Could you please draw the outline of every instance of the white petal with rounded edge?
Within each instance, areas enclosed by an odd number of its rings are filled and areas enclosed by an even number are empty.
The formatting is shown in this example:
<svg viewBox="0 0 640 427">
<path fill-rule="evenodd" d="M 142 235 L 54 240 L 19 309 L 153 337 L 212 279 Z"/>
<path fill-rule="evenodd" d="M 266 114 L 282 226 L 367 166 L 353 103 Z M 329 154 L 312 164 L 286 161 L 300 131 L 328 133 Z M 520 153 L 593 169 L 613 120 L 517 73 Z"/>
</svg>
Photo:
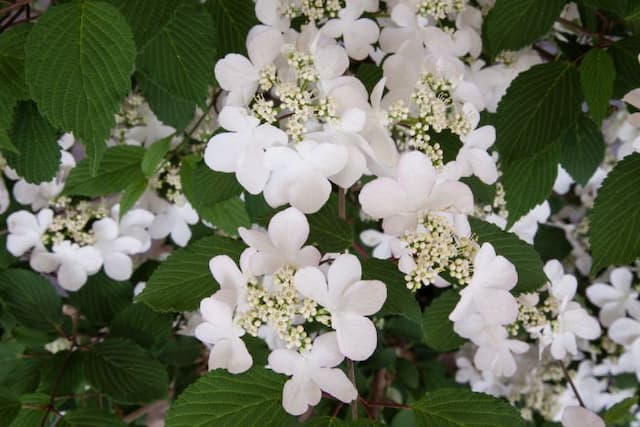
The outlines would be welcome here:
<svg viewBox="0 0 640 427">
<path fill-rule="evenodd" d="M 368 316 L 377 313 L 382 307 L 387 297 L 387 289 L 384 283 L 378 280 L 364 280 L 356 282 L 349 286 L 343 294 L 340 306 L 341 312 L 347 312 L 363 316 Z"/>
<path fill-rule="evenodd" d="M 313 381 L 319 386 L 321 390 L 331 395 L 344 403 L 348 403 L 356 399 L 358 395 L 357 390 L 342 370 L 335 368 L 322 368 L 313 373 Z"/>
<path fill-rule="evenodd" d="M 374 353 L 377 343 L 377 338 L 376 329 L 373 323 L 367 318 L 362 316 L 347 314 L 332 315 L 332 324 L 337 333 L 338 343 L 341 352 L 347 357 L 355 361 L 367 360 Z"/>
<path fill-rule="evenodd" d="M 308 238 L 309 232 L 309 225 L 306 216 L 296 208 L 291 207 L 274 215 L 270 221 L 268 228 L 269 239 L 280 252 L 284 259 L 288 262 L 294 263 L 300 250 Z"/>
</svg>

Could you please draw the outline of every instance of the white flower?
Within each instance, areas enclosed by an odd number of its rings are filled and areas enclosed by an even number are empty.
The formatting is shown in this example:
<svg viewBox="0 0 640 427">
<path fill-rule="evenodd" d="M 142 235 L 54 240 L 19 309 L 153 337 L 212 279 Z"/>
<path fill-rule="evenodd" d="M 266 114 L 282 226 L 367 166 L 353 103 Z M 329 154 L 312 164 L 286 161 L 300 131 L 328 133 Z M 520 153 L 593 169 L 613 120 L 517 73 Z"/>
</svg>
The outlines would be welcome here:
<svg viewBox="0 0 640 427">
<path fill-rule="evenodd" d="M 400 241 L 397 237 L 385 234 L 374 229 L 368 229 L 360 233 L 360 239 L 367 247 L 375 247 L 372 254 L 374 258 L 383 259 L 388 259 L 392 257 L 398 258 L 402 255 L 403 249 Z"/>
<path fill-rule="evenodd" d="M 553 325 L 547 325 L 542 333 L 541 344 L 541 350 L 551 343 L 551 355 L 558 360 L 563 360 L 567 353 L 577 356 L 577 346 L 576 337 L 591 340 L 600 336 L 601 330 L 598 321 L 587 313 L 585 309 L 573 300 L 577 289 L 577 282 L 574 276 L 565 274 L 561 264 L 556 260 L 551 260 L 546 263 L 544 270 L 550 281 L 548 286 L 551 296 L 556 300 L 558 316 Z"/>
<path fill-rule="evenodd" d="M 204 343 L 213 345 L 209 356 L 208 365 L 210 370 L 221 368 L 228 370 L 231 374 L 238 374 L 246 371 L 252 367 L 253 360 L 244 343 L 240 337 L 244 335 L 245 331 L 234 323 L 232 315 L 232 309 L 224 302 L 211 298 L 204 298 L 200 304 L 200 311 L 204 322 L 195 328 L 195 336 Z"/>
<path fill-rule="evenodd" d="M 429 22 L 423 17 L 416 14 L 414 9 L 403 3 L 400 3 L 392 7 L 390 17 L 392 21 L 398 27 L 386 26 L 382 29 L 379 40 L 380 45 L 383 51 L 387 53 L 392 53 L 398 51 L 408 40 L 424 40 L 424 28 Z"/>
<path fill-rule="evenodd" d="M 281 0 L 256 0 L 255 9 L 255 14 L 259 21 L 266 25 L 271 26 L 283 31 L 288 29 L 291 21 L 286 17 L 281 15 L 281 9 L 282 7 Z"/>
<path fill-rule="evenodd" d="M 53 218 L 53 211 L 49 209 L 43 209 L 36 215 L 24 210 L 12 213 L 7 219 L 8 234 L 7 241 L 7 249 L 13 256 L 20 256 L 33 248 L 43 250 L 42 236 L 52 222 Z"/>
<path fill-rule="evenodd" d="M 462 176 L 468 176 L 475 175 L 483 182 L 487 184 L 492 184 L 496 182 L 498 174 L 495 162 L 489 153 L 487 153 L 487 149 L 492 146 L 495 141 L 495 128 L 492 126 L 483 126 L 466 135 L 460 137 L 463 144 L 457 155 L 456 162 L 460 165 Z"/>
<path fill-rule="evenodd" d="M 149 192 L 147 194 L 149 210 L 155 213 L 155 217 L 149 227 L 149 234 L 154 239 L 163 239 L 170 235 L 173 242 L 181 247 L 186 246 L 190 239 L 192 234 L 189 225 L 193 225 L 197 223 L 199 219 L 197 212 L 192 208 L 191 204 L 185 201 L 182 205 L 178 204 L 170 203 Z"/>
<path fill-rule="evenodd" d="M 380 177 L 366 184 L 358 196 L 364 212 L 376 219 L 383 219 L 383 229 L 387 234 L 398 235 L 417 226 L 418 214 L 425 211 L 443 211 L 455 214 L 466 214 L 471 212 L 473 208 L 473 196 L 470 189 L 463 183 L 451 180 L 438 181 L 438 176 L 429 159 L 423 153 L 412 151 L 401 155 L 394 177 Z"/>
<path fill-rule="evenodd" d="M 387 293 L 385 284 L 377 280 L 361 280 L 361 265 L 356 256 L 345 254 L 338 257 L 329 268 L 327 279 L 319 268 L 307 267 L 299 270 L 294 277 L 294 283 L 302 295 L 312 299 L 330 311 L 332 327 L 336 330 L 338 343 L 341 353 L 353 360 L 364 360 L 371 356 L 376 347 L 377 337 L 374 324 L 366 317 L 379 311 L 386 299 Z"/>
<path fill-rule="evenodd" d="M 239 228 L 239 233 L 244 242 L 256 251 L 248 257 L 248 270 L 255 275 L 272 274 L 283 266 L 290 266 L 297 268 L 308 266 L 317 266 L 321 256 L 320 252 L 313 246 L 303 246 L 309 236 L 309 225 L 305 216 L 295 208 L 289 208 L 273 216 L 270 221 L 267 232 L 255 230 L 249 230 L 243 227 Z"/>
<path fill-rule="evenodd" d="M 105 272 L 108 277 L 120 281 L 128 280 L 131 276 L 133 271 L 133 263 L 130 256 L 147 250 L 150 244 L 148 236 L 143 242 L 135 235 L 128 235 L 126 232 L 128 227 L 134 231 L 144 231 L 152 222 L 154 218 L 153 214 L 143 209 L 135 209 L 126 213 L 121 222 L 116 219 L 107 217 L 93 223 L 92 228 L 96 241 L 94 247 L 100 251 L 103 259 Z M 118 215 L 119 205 L 112 212 Z"/>
<path fill-rule="evenodd" d="M 634 319 L 624 317 L 619 319 L 618 319 L 612 323 L 608 330 L 609 337 L 615 342 L 624 346 L 630 346 L 635 342 L 640 340 L 640 318 Z"/>
<path fill-rule="evenodd" d="M 288 137 L 282 130 L 268 124 L 261 125 L 258 119 L 249 115 L 245 109 L 237 107 L 224 107 L 219 116 L 219 122 L 222 127 L 231 131 L 217 134 L 208 142 L 204 157 L 205 163 L 213 170 L 230 173 L 234 172 L 239 183 L 251 194 L 258 194 L 262 191 L 269 177 L 269 171 L 264 162 L 265 149 L 275 144 L 286 145 Z"/>
<path fill-rule="evenodd" d="M 518 308 L 516 299 L 509 291 L 516 285 L 518 278 L 514 265 L 502 256 L 497 256 L 491 244 L 485 242 L 474 258 L 474 272 L 470 284 L 460 291 L 460 300 L 448 318 L 454 322 L 460 321 L 476 310 L 491 324 L 506 325 L 516 320 L 518 313 Z"/>
<path fill-rule="evenodd" d="M 53 246 L 51 253 L 44 250 L 35 250 L 32 254 L 30 260 L 31 267 L 38 272 L 51 273 L 57 270 L 57 279 L 61 287 L 69 291 L 77 291 L 86 283 L 88 276 L 97 273 L 101 267 L 103 262 L 100 251 L 91 246 L 81 246 L 66 240 Z"/>
<path fill-rule="evenodd" d="M 247 37 L 246 45 L 249 59 L 239 54 L 229 54 L 215 64 L 215 75 L 217 80 L 222 88 L 231 92 L 230 97 L 238 99 L 237 105 L 246 105 L 253 96 L 258 87 L 261 71 L 273 62 L 280 53 L 284 40 L 279 30 L 265 26 L 259 25 L 252 28 Z M 221 125 L 228 129 L 221 121 Z"/>
<path fill-rule="evenodd" d="M 338 13 L 338 18 L 330 20 L 325 24 L 322 30 L 325 34 L 335 38 L 342 36 L 345 47 L 350 57 L 356 60 L 363 60 L 374 50 L 371 45 L 377 41 L 379 34 L 379 29 L 375 21 L 365 18 L 359 19 L 363 12 L 365 6 L 362 0 L 346 0 L 346 7 Z"/>
<path fill-rule="evenodd" d="M 277 207 L 289 203 L 294 207 L 305 213 L 315 213 L 328 201 L 331 191 L 331 184 L 328 178 L 340 172 L 346 166 L 348 155 L 347 147 L 329 143 L 318 143 L 307 140 L 299 143 L 295 149 L 284 147 L 273 147 L 266 152 L 265 159 L 269 169 L 273 171 L 269 180 L 264 188 L 264 198 L 271 207 Z"/>
<path fill-rule="evenodd" d="M 240 261 L 243 271 L 238 268 L 235 263 L 229 256 L 223 255 L 219 255 L 212 258 L 209 263 L 209 268 L 213 276 L 220 286 L 220 288 L 211 298 L 225 302 L 229 307 L 234 308 L 238 307 L 243 308 L 247 305 L 246 299 L 247 285 L 248 281 L 246 275 L 242 272 L 247 270 L 248 259 L 251 255 L 251 248 L 243 252 Z"/>
<path fill-rule="evenodd" d="M 145 125 L 131 127 L 125 134 L 125 138 L 130 145 L 141 145 L 148 146 L 159 140 L 167 137 L 173 134 L 175 130 L 173 127 L 163 124 L 152 111 L 147 103 L 145 103 L 140 106 L 140 114 Z"/>
<path fill-rule="evenodd" d="M 625 316 L 627 312 L 636 317 L 640 317 L 640 300 L 638 300 L 638 293 L 632 289 L 633 275 L 629 269 L 624 267 L 614 269 L 611 273 L 610 278 L 611 286 L 601 283 L 595 283 L 587 288 L 587 296 L 592 303 L 601 308 L 599 318 L 603 326 L 608 327 L 617 319 Z"/>
<path fill-rule="evenodd" d="M 284 384 L 283 395 L 283 406 L 287 412 L 293 415 L 301 415 L 311 406 L 316 406 L 319 402 L 323 391 L 346 403 L 350 402 L 357 398 L 357 391 L 343 371 L 334 367 L 341 363 L 344 357 L 340 352 L 335 332 L 329 332 L 322 335 L 315 339 L 311 350 L 306 350 L 302 354 L 296 351 L 281 349 L 273 351 L 269 357 L 269 367 L 276 372 L 285 374 L 292 377 Z"/>
<path fill-rule="evenodd" d="M 577 406 L 568 406 L 564 411 L 562 417 L 562 427 L 605 427 L 605 423 L 598 415 L 587 409 Z"/>
</svg>

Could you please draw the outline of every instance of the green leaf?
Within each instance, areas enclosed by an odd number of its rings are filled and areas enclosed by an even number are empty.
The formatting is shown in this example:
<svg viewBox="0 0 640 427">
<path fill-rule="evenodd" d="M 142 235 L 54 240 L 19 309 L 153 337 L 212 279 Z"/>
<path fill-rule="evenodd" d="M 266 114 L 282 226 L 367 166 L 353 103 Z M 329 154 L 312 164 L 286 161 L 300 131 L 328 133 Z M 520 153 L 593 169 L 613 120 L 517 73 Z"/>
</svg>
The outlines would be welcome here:
<svg viewBox="0 0 640 427">
<path fill-rule="evenodd" d="M 206 7 L 213 20 L 216 31 L 216 36 L 217 58 L 221 58 L 229 53 L 246 54 L 245 40 L 249 31 L 253 26 L 258 24 L 254 11 L 255 5 L 251 0 L 207 0 Z"/>
<path fill-rule="evenodd" d="M 237 261 L 244 247 L 240 242 L 231 239 L 218 236 L 211 236 L 195 241 L 185 248 L 174 251 L 165 262 L 156 269 L 150 278 L 144 290 L 139 296 L 139 300 L 147 304 L 157 311 L 189 311 L 197 309 L 201 300 L 217 291 L 218 286 L 210 273 L 208 265 L 211 258 L 217 255 L 228 255 Z"/>
<path fill-rule="evenodd" d="M 72 304 L 81 311 L 81 313 L 97 326 L 105 326 L 109 324 L 114 316 L 126 307 L 132 303 L 133 295 L 133 286 L 128 282 L 119 282 L 109 278 L 102 272 L 89 277 L 86 284 L 76 292 L 70 293 L 69 298 Z"/>
<path fill-rule="evenodd" d="M 291 421 L 291 417 L 286 414 L 281 404 L 282 388 L 287 378 L 261 367 L 255 367 L 240 375 L 233 375 L 221 370 L 215 370 L 202 377 L 184 391 L 172 406 L 166 418 L 166 427 L 183 427 L 204 426 L 231 427 L 236 426 L 251 427 L 274 426 L 285 426 Z"/>
<path fill-rule="evenodd" d="M 46 119 L 41 116 L 35 104 L 31 101 L 18 103 L 15 112 L 15 119 L 12 128 L 8 130 L 9 138 L 19 153 L 8 151 L 3 152 L 8 163 L 18 174 L 30 183 L 39 183 L 51 180 L 57 173 L 60 161 L 60 148 L 57 143 L 57 136 L 56 131 Z"/>
<path fill-rule="evenodd" d="M 0 150 L 7 152 L 11 152 L 14 153 L 19 154 L 19 151 L 11 141 L 8 135 L 6 130 L 0 128 Z M 2 102 L 1 99 L 0 102 Z"/>
<path fill-rule="evenodd" d="M 340 218 L 338 214 L 338 201 L 336 196 L 332 194 L 328 202 L 316 213 L 307 216 L 309 222 L 310 230 L 309 238 L 307 243 L 315 246 L 319 248 L 321 252 L 341 252 L 348 248 L 350 248 L 353 242 L 353 230 L 350 224 Z"/>
<path fill-rule="evenodd" d="M 424 314 L 422 319 L 423 329 L 423 338 L 425 343 L 434 350 L 441 352 L 447 352 L 455 350 L 466 341 L 453 331 L 453 323 L 448 318 L 449 314 L 453 311 L 460 298 L 457 292 L 453 290 L 447 290 L 433 300 L 429 306 L 425 308 Z"/>
<path fill-rule="evenodd" d="M 193 337 L 180 335 L 176 335 L 166 342 L 159 355 L 159 359 L 164 363 L 176 366 L 184 366 L 193 365 L 201 355 L 203 347 L 202 343 Z M 255 354 L 250 348 L 249 350 L 254 358 L 254 363 L 256 363 Z M 250 335 L 246 335 L 242 338 L 250 337 Z M 264 341 L 260 340 L 259 341 L 264 344 Z"/>
<path fill-rule="evenodd" d="M 137 74 L 138 85 L 151 106 L 155 115 L 163 122 L 179 130 L 185 129 L 192 119 L 196 110 L 196 106 L 193 102 L 185 100 L 173 94 L 143 74 Z"/>
<path fill-rule="evenodd" d="M 11 369 L 2 381 L 1 385 L 14 394 L 19 395 L 26 393 L 31 393 L 35 391 L 40 381 L 41 361 L 33 359 L 22 359 L 12 364 Z"/>
<path fill-rule="evenodd" d="M 421 325 L 422 323 L 420 307 L 413 293 L 407 289 L 403 274 L 397 269 L 397 265 L 389 260 L 382 260 L 373 258 L 369 258 L 363 262 L 362 266 L 363 270 L 363 279 L 368 280 L 379 280 L 385 283 L 387 290 L 387 298 L 383 306 L 378 315 L 382 316 L 393 315 L 400 315 Z"/>
<path fill-rule="evenodd" d="M 41 378 L 37 391 L 50 394 L 53 390 L 58 395 L 73 394 L 77 391 L 83 379 L 83 367 L 84 354 L 81 352 L 59 351 L 44 363 L 42 365 L 40 378 Z"/>
<path fill-rule="evenodd" d="M 77 195 L 93 197 L 106 195 L 122 191 L 132 182 L 145 180 L 145 178 L 140 167 L 141 162 L 145 152 L 144 148 L 133 146 L 115 146 L 107 150 L 95 176 L 91 176 L 89 162 L 85 159 L 79 162 L 77 166 L 72 170 L 66 182 L 64 193 L 68 195 Z"/>
<path fill-rule="evenodd" d="M 638 397 L 635 396 L 629 397 L 617 403 L 605 411 L 602 416 L 606 426 L 621 425 L 626 425 L 630 424 L 633 418 L 633 415 L 631 411 L 632 407 L 638 403 Z"/>
<path fill-rule="evenodd" d="M 143 303 L 136 303 L 127 307 L 115 316 L 110 327 L 112 336 L 131 339 L 141 346 L 146 348 L 150 348 L 160 343 L 164 343 L 170 337 L 173 317 L 169 314 L 157 313 Z"/>
<path fill-rule="evenodd" d="M 31 95 L 44 115 L 57 127 L 73 132 L 76 137 L 88 143 L 107 139 L 115 122 L 115 115 L 120 109 L 122 100 L 131 88 L 130 80 L 135 58 L 135 47 L 131 31 L 125 19 L 115 7 L 101 1 L 83 0 L 51 7 L 39 17 L 26 42 L 26 76 Z"/>
<path fill-rule="evenodd" d="M 598 167 L 604 159 L 605 151 L 605 144 L 602 133 L 598 125 L 585 115 L 581 114 L 573 127 L 569 128 L 561 139 L 561 157 L 560 162 L 564 168 L 572 177 L 577 182 L 583 185 L 587 183 Z"/>
<path fill-rule="evenodd" d="M 139 181 L 135 181 L 130 184 L 125 188 L 120 200 L 119 218 L 121 219 L 135 204 L 142 195 L 149 185 L 146 179 L 144 179 Z"/>
<path fill-rule="evenodd" d="M 610 100 L 613 92 L 613 88 L 616 72 L 613 60 L 607 51 L 598 48 L 594 48 L 589 51 L 582 61 L 579 68 L 580 76 L 580 84 L 591 115 L 598 125 L 606 117 L 608 110 Z"/>
<path fill-rule="evenodd" d="M 553 23 L 559 16 L 566 2 L 565 0 L 546 0 L 542 2 L 535 0 L 497 0 L 494 7 L 490 11 L 483 24 L 483 34 L 485 49 L 492 58 L 503 50 L 518 50 L 534 42 L 551 30 Z"/>
<path fill-rule="evenodd" d="M 551 62 L 535 66 L 519 74 L 509 87 L 499 105 L 495 120 L 497 139 L 496 144 L 503 164 L 509 163 L 515 160 L 529 158 L 554 143 L 564 130 L 570 127 L 577 119 L 581 105 L 578 73 L 572 64 L 564 62 Z"/>
<path fill-rule="evenodd" d="M 24 345 L 18 342 L 5 342 L 0 343 L 0 381 L 3 381 L 6 376 L 13 368 L 13 366 L 22 360 L 22 355 L 25 349 Z"/>
<path fill-rule="evenodd" d="M 19 400 L 8 390 L 4 389 L 0 389 L 0 427 L 6 427 L 10 426 L 12 422 L 17 416 L 21 408 L 21 404 Z"/>
<path fill-rule="evenodd" d="M 416 415 L 417 425 L 445 427 L 462 427 L 466 426 L 483 427 L 511 427 L 524 426 L 524 420 L 520 417 L 518 409 L 499 399 L 483 393 L 476 393 L 463 389 L 457 388 L 453 389 L 441 389 L 428 393 L 411 406 Z"/>
<path fill-rule="evenodd" d="M 172 0 L 155 0 L 151 8 L 147 0 L 109 0 L 113 5 L 118 8 L 129 24 L 133 33 L 136 46 L 138 51 L 142 51 L 148 41 L 151 39 L 166 25 L 179 2 Z"/>
<path fill-rule="evenodd" d="M 167 373 L 164 366 L 150 357 L 146 351 L 131 341 L 119 338 L 109 338 L 103 342 L 93 345 L 87 353 L 84 368 L 85 376 L 90 384 L 116 401 L 124 403 L 143 403 L 148 402 L 166 397 L 169 386 Z"/>
<path fill-rule="evenodd" d="M 306 427 L 369 427 L 384 426 L 380 423 L 366 418 L 360 418 L 356 420 L 343 420 L 339 418 L 327 416 L 317 416 L 311 418 L 303 424 Z"/>
<path fill-rule="evenodd" d="M 61 300 L 50 283 L 40 275 L 27 270 L 9 269 L 0 273 L 0 293 L 6 304 L 7 310 L 24 326 L 45 331 L 54 331 L 62 325 L 63 319 Z"/>
<path fill-rule="evenodd" d="M 495 225 L 483 221 L 476 218 L 470 217 L 469 220 L 473 233 L 477 236 L 479 242 L 483 243 L 487 242 L 492 244 L 497 254 L 503 256 L 513 263 L 516 268 L 518 275 L 518 283 L 511 293 L 517 294 L 536 291 L 548 280 L 543 271 L 543 264 L 539 255 L 532 246 L 521 240 L 515 234 L 501 230 Z"/>
<path fill-rule="evenodd" d="M 200 211 L 213 206 L 217 203 L 238 196 L 242 192 L 242 188 L 236 179 L 234 174 L 214 171 L 204 164 L 204 162 L 200 162 L 195 167 L 190 175 L 191 183 L 189 188 L 190 190 L 185 193 L 195 209 Z"/>
<path fill-rule="evenodd" d="M 540 255 L 542 260 L 545 262 L 552 259 L 556 259 L 561 261 L 571 253 L 572 247 L 566 238 L 565 231 L 561 228 L 544 224 L 539 224 L 534 240 L 534 247 Z"/>
<path fill-rule="evenodd" d="M 556 142 L 528 158 L 515 161 L 503 165 L 501 181 L 504 187 L 508 219 L 507 228 L 511 227 L 519 219 L 537 205 L 548 199 L 551 194 L 557 174 L 561 153 L 560 144 Z"/>
<path fill-rule="evenodd" d="M 100 165 L 102 161 L 107 148 L 106 142 L 103 140 L 88 140 L 84 142 L 86 155 L 85 159 L 88 164 L 89 172 L 91 177 L 95 177 L 98 172 Z"/>
<path fill-rule="evenodd" d="M 627 37 L 616 42 L 610 46 L 608 52 L 613 59 L 615 66 L 615 76 L 614 89 L 613 98 L 620 99 L 628 92 L 640 86 L 640 65 L 637 56 L 640 51 L 640 37 Z"/>
<path fill-rule="evenodd" d="M 382 68 L 374 64 L 368 63 L 362 63 L 358 68 L 356 73 L 356 77 L 361 81 L 369 93 L 370 93 L 375 86 L 383 77 L 383 73 Z"/>
<path fill-rule="evenodd" d="M 40 393 L 35 393 L 31 394 L 27 394 L 20 397 L 20 401 L 25 406 L 21 408 L 17 416 L 10 425 L 12 427 L 29 427 L 42 425 L 44 419 L 45 425 L 52 422 L 50 418 L 55 415 L 52 411 L 48 417 L 44 414 L 48 413 L 44 409 L 49 402 L 50 397 L 48 395 Z"/>
<path fill-rule="evenodd" d="M 166 96 L 190 104 L 192 113 L 196 104 L 203 106 L 208 93 L 208 86 L 213 80 L 212 71 L 215 60 L 215 30 L 210 18 L 203 6 L 197 2 L 181 1 L 177 6 L 166 23 L 146 44 L 136 60 L 137 73 L 142 76 L 145 83 L 140 86 L 150 105 L 160 120 L 180 129 L 184 126 L 184 120 L 165 115 L 164 108 L 156 108 L 157 104 L 165 105 Z M 153 86 L 151 91 L 147 82 Z"/>
<path fill-rule="evenodd" d="M 9 28 L 0 35 L 0 91 L 17 100 L 24 100 L 29 99 L 29 92 L 25 82 L 24 60 L 25 56 L 24 48 L 25 42 L 33 25 L 27 24 L 14 26 Z"/>
<path fill-rule="evenodd" d="M 237 229 L 240 227 L 250 228 L 251 224 L 250 218 L 245 208 L 244 203 L 238 196 L 230 199 L 219 202 L 212 206 L 204 208 L 199 211 L 203 219 L 211 223 L 229 235 L 237 236 Z"/>
<path fill-rule="evenodd" d="M 593 258 L 592 272 L 595 273 L 608 265 L 625 265 L 630 263 L 640 256 L 640 241 L 637 237 L 640 232 L 640 153 L 634 153 L 624 158 L 608 175 L 599 191 L 593 208 L 588 217 L 590 222 L 589 237 Z"/>
<path fill-rule="evenodd" d="M 61 427 L 93 427 L 97 426 L 104 427 L 124 427 L 127 425 L 114 415 L 100 410 L 96 408 L 78 408 L 66 412 L 63 418 L 55 425 Z"/>
<path fill-rule="evenodd" d="M 145 176 L 149 177 L 153 176 L 170 148 L 170 146 L 173 135 L 157 141 L 147 148 L 141 163 L 141 168 Z"/>
</svg>

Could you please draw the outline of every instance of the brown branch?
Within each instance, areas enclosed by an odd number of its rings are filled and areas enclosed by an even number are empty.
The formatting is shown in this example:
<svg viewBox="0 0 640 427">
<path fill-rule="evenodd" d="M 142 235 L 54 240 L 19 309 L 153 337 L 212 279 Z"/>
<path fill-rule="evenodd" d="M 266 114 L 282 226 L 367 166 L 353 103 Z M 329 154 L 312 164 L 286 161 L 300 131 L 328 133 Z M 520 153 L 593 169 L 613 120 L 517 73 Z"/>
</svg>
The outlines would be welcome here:
<svg viewBox="0 0 640 427">
<path fill-rule="evenodd" d="M 346 220 L 346 192 L 344 188 L 339 187 L 338 192 L 338 214 L 341 219 Z"/>
<path fill-rule="evenodd" d="M 348 364 L 348 368 L 349 378 L 352 383 L 356 389 L 357 389 L 355 377 L 355 368 L 354 363 L 351 359 L 347 359 Z M 351 408 L 352 420 L 356 420 L 358 417 L 358 411 L 357 409 L 358 401 L 359 400 L 355 399 L 351 402 Z"/>
<path fill-rule="evenodd" d="M 567 369 L 564 364 L 564 363 L 561 362 L 557 363 L 561 366 L 564 376 L 567 381 L 572 389 L 580 405 L 585 409 L 585 405 L 574 383 L 571 378 Z"/>
<path fill-rule="evenodd" d="M 162 406 L 167 404 L 167 400 L 159 400 L 151 403 L 147 405 L 143 406 L 132 412 L 123 417 L 122 420 L 125 424 L 129 424 L 141 417 L 150 413 L 157 409 L 162 408 Z"/>
<path fill-rule="evenodd" d="M 0 15 L 7 13 L 15 9 L 21 8 L 23 6 L 30 4 L 32 0 L 19 0 L 2 9 L 0 9 Z"/>
</svg>

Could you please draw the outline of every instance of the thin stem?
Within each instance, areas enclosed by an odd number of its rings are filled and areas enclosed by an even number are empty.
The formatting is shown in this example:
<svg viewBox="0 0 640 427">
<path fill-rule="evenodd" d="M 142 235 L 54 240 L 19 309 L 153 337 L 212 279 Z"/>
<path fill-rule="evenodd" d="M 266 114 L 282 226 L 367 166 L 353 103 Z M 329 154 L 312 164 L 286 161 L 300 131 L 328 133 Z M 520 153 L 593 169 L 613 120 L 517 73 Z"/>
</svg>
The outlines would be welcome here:
<svg viewBox="0 0 640 427">
<path fill-rule="evenodd" d="M 348 368 L 349 378 L 352 383 L 357 390 L 356 384 L 355 377 L 355 368 L 354 363 L 351 359 L 347 359 L 348 364 Z M 358 417 L 358 409 L 357 411 L 358 400 L 356 399 L 351 402 L 351 408 L 352 420 L 356 420 Z"/>
<path fill-rule="evenodd" d="M 367 405 L 371 407 L 385 407 L 394 408 L 407 409 L 411 409 L 411 407 L 407 405 L 395 403 L 396 402 L 367 402 Z"/>
<path fill-rule="evenodd" d="M 68 352 L 66 355 L 61 368 L 57 375 L 55 380 L 51 388 L 51 396 L 45 412 L 41 421 L 41 427 L 45 426 L 47 419 L 51 411 L 58 412 L 55 408 L 54 403 L 55 405 L 56 390 L 61 380 L 69 362 L 72 352 Z"/>
<path fill-rule="evenodd" d="M 375 416 L 373 412 L 372 413 L 365 399 L 361 397 L 359 397 L 358 400 L 363 406 L 367 415 L 367 417 L 371 420 L 375 420 Z"/>
<path fill-rule="evenodd" d="M 559 364 L 561 367 L 565 378 L 570 385 L 578 401 L 583 408 L 585 407 L 584 401 L 582 399 L 574 383 L 571 378 L 567 369 L 564 364 L 565 363 L 559 362 Z"/>
<path fill-rule="evenodd" d="M 29 4 L 32 0 L 19 0 L 2 9 L 0 9 L 0 15 L 4 14 L 13 10 Z"/>
<path fill-rule="evenodd" d="M 344 188 L 339 187 L 338 192 L 338 213 L 339 217 L 343 220 L 346 220 L 346 192 Z"/>
<path fill-rule="evenodd" d="M 365 260 L 369 258 L 369 254 L 367 252 L 361 245 L 354 241 L 352 244 L 352 248 Z"/>
</svg>

